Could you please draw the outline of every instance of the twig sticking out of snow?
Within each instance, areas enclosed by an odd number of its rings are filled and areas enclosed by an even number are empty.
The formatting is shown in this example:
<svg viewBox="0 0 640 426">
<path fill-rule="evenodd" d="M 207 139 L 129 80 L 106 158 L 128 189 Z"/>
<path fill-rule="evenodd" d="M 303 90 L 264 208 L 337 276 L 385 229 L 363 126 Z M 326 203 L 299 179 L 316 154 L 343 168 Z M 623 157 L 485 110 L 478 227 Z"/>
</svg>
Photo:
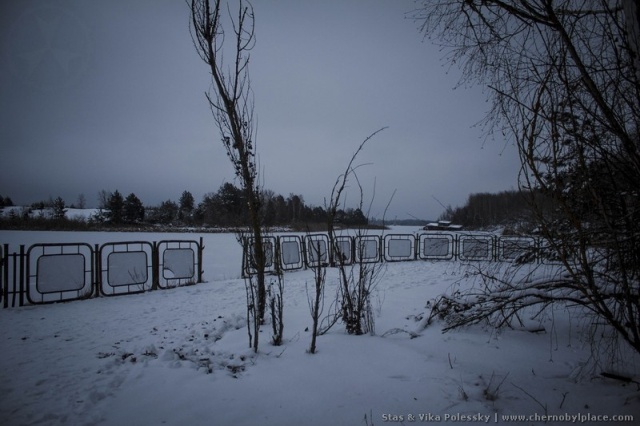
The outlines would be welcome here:
<svg viewBox="0 0 640 426">
<path fill-rule="evenodd" d="M 542 403 L 532 395 L 521 387 L 518 386 L 511 382 L 512 385 L 524 393 L 528 396 L 534 401 L 544 410 L 544 414 L 547 415 L 548 413 L 547 405 Z"/>
</svg>

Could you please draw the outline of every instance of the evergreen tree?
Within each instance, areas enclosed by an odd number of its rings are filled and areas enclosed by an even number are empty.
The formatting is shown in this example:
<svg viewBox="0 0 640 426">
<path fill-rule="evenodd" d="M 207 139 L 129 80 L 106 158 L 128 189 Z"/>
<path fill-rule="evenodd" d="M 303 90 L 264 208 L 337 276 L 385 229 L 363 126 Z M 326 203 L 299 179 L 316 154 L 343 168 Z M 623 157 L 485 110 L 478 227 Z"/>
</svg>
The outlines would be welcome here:
<svg viewBox="0 0 640 426">
<path fill-rule="evenodd" d="M 161 203 L 159 207 L 156 208 L 154 220 L 158 223 L 164 224 L 166 225 L 170 224 L 177 218 L 179 209 L 177 204 L 170 200 L 166 200 Z"/>
<path fill-rule="evenodd" d="M 53 204 L 53 208 L 54 212 L 53 214 L 55 219 L 63 219 L 65 216 L 65 204 L 64 200 L 60 197 L 58 197 L 54 200 Z"/>
<path fill-rule="evenodd" d="M 193 222 L 194 203 L 194 197 L 190 192 L 185 190 L 182 194 L 179 201 L 179 211 L 178 215 L 179 219 L 187 223 Z"/>
<path fill-rule="evenodd" d="M 111 194 L 108 200 L 107 205 L 109 212 L 107 216 L 112 224 L 120 224 L 123 222 L 124 204 L 124 199 L 117 189 L 115 192 Z"/>
<path fill-rule="evenodd" d="M 144 220 L 144 214 L 145 210 L 143 205 L 139 198 L 133 193 L 130 193 L 124 201 L 123 210 L 123 221 L 126 223 L 136 223 L 140 222 Z"/>
<path fill-rule="evenodd" d="M 193 211 L 194 207 L 194 198 L 192 194 L 188 191 L 185 190 L 182 194 L 180 199 L 179 202 L 180 206 L 180 210 L 186 213 L 190 213 Z"/>
</svg>

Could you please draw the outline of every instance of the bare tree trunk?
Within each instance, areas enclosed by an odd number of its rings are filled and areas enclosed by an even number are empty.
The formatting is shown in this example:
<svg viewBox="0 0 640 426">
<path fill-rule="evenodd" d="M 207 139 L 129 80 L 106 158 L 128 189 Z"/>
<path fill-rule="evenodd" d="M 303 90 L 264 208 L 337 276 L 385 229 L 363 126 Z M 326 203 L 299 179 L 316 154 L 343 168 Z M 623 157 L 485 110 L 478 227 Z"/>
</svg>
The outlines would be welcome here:
<svg viewBox="0 0 640 426">
<path fill-rule="evenodd" d="M 212 81 L 212 91 L 205 94 L 220 133 L 222 142 L 247 199 L 253 250 L 252 262 L 256 272 L 257 288 L 256 298 L 258 317 L 258 321 L 264 322 L 266 303 L 265 271 L 266 265 L 262 227 L 262 210 L 255 153 L 255 131 L 253 125 L 254 104 L 248 70 L 250 51 L 255 43 L 254 32 L 254 17 L 252 5 L 240 0 L 237 16 L 229 16 L 233 36 L 227 38 L 227 43 L 232 43 L 233 49 L 227 50 L 233 54 L 231 63 L 223 62 L 223 46 L 226 34 L 221 20 L 225 19 L 221 12 L 221 0 L 190 0 L 191 22 L 190 28 L 193 42 L 197 52 L 203 61 L 208 65 Z M 254 347 L 257 352 L 257 334 L 254 338 Z"/>
<path fill-rule="evenodd" d="M 316 256 L 317 260 L 314 270 L 314 297 L 312 301 L 309 302 L 310 306 L 312 318 L 312 336 L 309 353 L 315 354 L 317 349 L 316 346 L 317 338 L 319 334 L 320 315 L 322 314 L 322 307 L 324 303 L 324 292 L 326 280 L 326 267 L 323 267 L 320 257 L 319 242 L 316 248 Z"/>
</svg>

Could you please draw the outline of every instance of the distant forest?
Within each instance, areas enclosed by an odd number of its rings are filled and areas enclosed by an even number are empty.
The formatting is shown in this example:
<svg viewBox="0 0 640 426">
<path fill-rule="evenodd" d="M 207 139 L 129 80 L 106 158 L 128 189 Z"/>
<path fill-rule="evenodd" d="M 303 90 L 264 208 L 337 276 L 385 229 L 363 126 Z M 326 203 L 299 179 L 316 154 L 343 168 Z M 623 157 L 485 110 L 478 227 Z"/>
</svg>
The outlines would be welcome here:
<svg viewBox="0 0 640 426">
<path fill-rule="evenodd" d="M 498 226 L 503 226 L 514 232 L 530 232 L 534 222 L 530 205 L 532 194 L 538 201 L 538 205 L 547 211 L 552 211 L 550 201 L 543 203 L 543 194 L 512 190 L 495 193 L 481 193 L 471 194 L 464 206 L 454 208 L 448 207 L 438 220 L 447 220 L 470 229 L 479 229 Z"/>
<path fill-rule="evenodd" d="M 232 228 L 246 225 L 248 221 L 245 197 L 242 190 L 230 183 L 225 183 L 217 191 L 206 194 L 197 205 L 190 191 L 184 191 L 177 201 L 167 200 L 155 206 L 145 206 L 135 194 L 131 193 L 125 197 L 117 190 L 113 192 L 102 191 L 98 192 L 99 208 L 93 215 L 86 218 L 69 218 L 66 212 L 68 208 L 84 209 L 86 202 L 84 195 L 80 195 L 75 203 L 68 204 L 60 197 L 34 203 L 22 209 L 9 209 L 0 216 L 0 229 L 154 229 L 194 227 L 201 228 Z M 525 232 L 530 231 L 532 220 L 526 193 L 514 190 L 495 193 L 472 193 L 464 206 L 453 208 L 448 206 L 437 220 L 446 220 L 462 225 L 467 229 L 479 229 L 498 226 L 503 226 L 514 232 Z M 290 194 L 286 197 L 266 189 L 261 194 L 264 210 L 264 224 L 269 227 L 284 227 L 296 230 L 323 230 L 327 221 L 327 212 L 324 207 L 305 204 L 303 195 Z M 358 208 L 346 208 L 337 212 L 336 224 L 346 227 L 373 226 L 386 225 L 380 220 L 369 218 Z M 421 226 L 427 224 L 427 220 L 411 219 L 389 222 L 385 224 Z M 0 208 L 14 206 L 10 198 L 0 196 Z"/>
<path fill-rule="evenodd" d="M 0 229 L 87 229 L 130 228 L 139 229 L 147 227 L 191 227 L 230 228 L 248 225 L 248 215 L 245 196 L 241 189 L 230 183 L 224 183 L 217 192 L 205 194 L 200 203 L 196 204 L 194 197 L 189 191 L 184 191 L 177 202 L 169 199 L 156 206 L 147 206 L 133 193 L 125 196 L 117 190 L 113 192 L 102 191 L 98 192 L 99 210 L 88 218 L 69 218 L 66 212 L 68 208 L 84 209 L 86 204 L 85 195 L 80 195 L 75 203 L 67 204 L 61 197 L 33 203 L 29 206 L 21 209 L 9 209 L 0 216 Z M 264 225 L 270 227 L 287 227 L 304 230 L 311 225 L 327 223 L 327 212 L 324 207 L 306 205 L 302 195 L 290 194 L 287 198 L 270 190 L 264 190 L 261 194 L 264 211 Z M 359 208 L 346 208 L 337 212 L 336 223 L 346 226 L 369 226 L 369 220 Z M 0 208 L 15 206 L 11 198 L 0 196 Z"/>
</svg>

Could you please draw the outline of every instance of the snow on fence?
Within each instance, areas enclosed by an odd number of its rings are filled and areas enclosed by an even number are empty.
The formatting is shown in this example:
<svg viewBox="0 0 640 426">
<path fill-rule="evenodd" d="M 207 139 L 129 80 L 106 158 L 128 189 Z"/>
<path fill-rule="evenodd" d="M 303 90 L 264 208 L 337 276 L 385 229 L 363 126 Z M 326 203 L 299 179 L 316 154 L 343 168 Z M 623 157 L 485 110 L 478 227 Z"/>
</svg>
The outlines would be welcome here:
<svg viewBox="0 0 640 426">
<path fill-rule="evenodd" d="M 375 235 L 337 236 L 335 244 L 331 245 L 327 234 L 310 234 L 303 236 L 286 236 L 266 237 L 265 245 L 269 262 L 268 272 L 274 272 L 279 269 L 285 271 L 315 267 L 319 264 L 325 266 L 336 266 L 342 258 L 343 264 L 425 260 L 499 261 L 508 262 L 525 259 L 532 262 L 541 262 L 547 260 L 537 257 L 540 250 L 540 242 L 532 237 L 522 237 L 496 236 L 485 234 L 478 234 L 435 232 L 427 232 L 416 235 L 412 234 L 388 234 L 383 236 Z M 247 238 L 243 246 L 243 276 L 254 274 L 256 269 L 252 267 L 253 238 Z M 273 247 L 280 251 L 275 253 L 271 251 Z M 278 263 L 272 259 L 281 259 Z"/>
<path fill-rule="evenodd" d="M 11 253 L 7 244 L 0 246 L 0 278 L 1 288 L 0 297 L 4 308 L 84 299 L 101 296 L 110 296 L 139 293 L 151 290 L 173 288 L 202 282 L 203 271 L 202 266 L 203 240 L 198 241 L 180 240 L 111 242 L 93 246 L 85 243 L 33 244 L 27 249 L 21 244 L 19 251 Z"/>
</svg>

